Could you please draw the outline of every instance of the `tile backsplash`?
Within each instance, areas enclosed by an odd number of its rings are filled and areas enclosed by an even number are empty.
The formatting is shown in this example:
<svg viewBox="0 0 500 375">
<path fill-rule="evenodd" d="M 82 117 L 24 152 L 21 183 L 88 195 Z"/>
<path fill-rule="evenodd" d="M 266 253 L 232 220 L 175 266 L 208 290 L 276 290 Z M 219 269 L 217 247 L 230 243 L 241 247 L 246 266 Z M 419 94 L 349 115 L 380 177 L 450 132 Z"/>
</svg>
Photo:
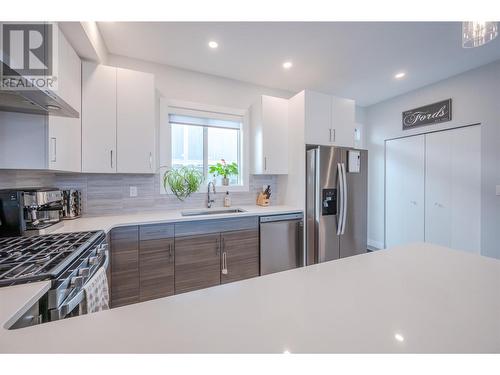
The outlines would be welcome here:
<svg viewBox="0 0 500 375">
<path fill-rule="evenodd" d="M 194 208 L 202 208 L 206 206 L 206 193 L 193 194 L 183 202 L 179 201 L 174 195 L 161 193 L 160 175 L 98 174 L 74 174 L 33 171 L 9 171 L 1 170 L 0 175 L 0 188 L 45 187 L 55 186 L 62 189 L 67 188 L 75 188 L 82 191 L 82 203 L 83 213 L 87 215 L 108 215 L 143 211 Z M 230 192 L 233 206 L 255 204 L 257 193 L 262 190 L 262 185 L 270 185 L 273 192 L 271 202 L 275 204 L 279 201 L 276 176 L 268 176 L 254 175 L 249 178 L 249 192 Z M 215 194 L 215 207 L 223 206 L 224 192 Z M 137 197 L 130 197 L 130 186 L 137 186 Z"/>
</svg>

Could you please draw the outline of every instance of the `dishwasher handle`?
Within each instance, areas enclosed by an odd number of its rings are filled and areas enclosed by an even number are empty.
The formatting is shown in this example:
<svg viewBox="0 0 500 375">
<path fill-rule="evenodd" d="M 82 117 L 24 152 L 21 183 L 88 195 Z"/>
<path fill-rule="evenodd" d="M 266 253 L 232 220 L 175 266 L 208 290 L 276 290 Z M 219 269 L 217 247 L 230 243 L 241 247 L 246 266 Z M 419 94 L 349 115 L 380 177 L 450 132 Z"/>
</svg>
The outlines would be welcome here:
<svg viewBox="0 0 500 375">
<path fill-rule="evenodd" d="M 285 214 L 268 216 L 264 216 L 260 217 L 260 223 L 271 222 L 281 221 L 298 220 L 302 220 L 303 218 L 303 214 L 301 213 L 294 213 L 292 214 Z"/>
</svg>

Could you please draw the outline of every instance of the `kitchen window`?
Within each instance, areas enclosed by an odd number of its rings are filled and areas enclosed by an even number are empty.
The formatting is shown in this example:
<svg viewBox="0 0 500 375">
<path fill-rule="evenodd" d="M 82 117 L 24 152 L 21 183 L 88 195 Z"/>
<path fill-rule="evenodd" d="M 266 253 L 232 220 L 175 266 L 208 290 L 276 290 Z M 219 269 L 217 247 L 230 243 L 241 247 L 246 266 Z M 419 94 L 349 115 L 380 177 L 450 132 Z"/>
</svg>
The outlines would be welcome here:
<svg viewBox="0 0 500 375">
<path fill-rule="evenodd" d="M 169 141 L 168 150 L 164 151 L 168 168 L 177 168 L 183 166 L 193 166 L 203 173 L 206 182 L 213 180 L 220 191 L 244 191 L 248 190 L 248 167 L 244 161 L 246 149 L 244 145 L 246 122 L 245 111 L 237 110 L 231 111 L 224 108 L 222 112 L 218 107 L 211 111 L 206 109 L 212 109 L 205 105 L 200 105 L 200 109 L 179 107 L 170 105 L 168 109 L 168 137 L 161 138 Z M 209 167 L 223 160 L 229 164 L 235 162 L 238 167 L 238 175 L 229 177 L 229 187 L 222 187 L 221 175 L 214 177 L 209 171 Z M 207 188 L 203 186 L 203 191 Z"/>
</svg>

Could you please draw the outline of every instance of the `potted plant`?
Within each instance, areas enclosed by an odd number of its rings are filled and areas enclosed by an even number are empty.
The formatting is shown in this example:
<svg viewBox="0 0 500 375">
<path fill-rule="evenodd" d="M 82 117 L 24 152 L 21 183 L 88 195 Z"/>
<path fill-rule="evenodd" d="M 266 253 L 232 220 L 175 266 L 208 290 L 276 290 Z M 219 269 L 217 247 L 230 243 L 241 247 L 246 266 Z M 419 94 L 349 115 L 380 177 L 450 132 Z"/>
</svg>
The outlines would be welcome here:
<svg viewBox="0 0 500 375">
<path fill-rule="evenodd" d="M 166 191 L 168 187 L 176 197 L 181 201 L 182 201 L 198 190 L 203 181 L 203 173 L 194 167 L 192 166 L 182 166 L 182 167 L 171 169 L 165 172 L 163 176 L 163 184 Z"/>
<path fill-rule="evenodd" d="M 227 164 L 224 159 L 220 159 L 222 160 L 216 164 L 209 167 L 209 173 L 214 174 L 214 176 L 222 176 L 222 186 L 229 186 L 229 176 L 234 175 L 238 175 L 238 167 L 235 162 Z"/>
</svg>

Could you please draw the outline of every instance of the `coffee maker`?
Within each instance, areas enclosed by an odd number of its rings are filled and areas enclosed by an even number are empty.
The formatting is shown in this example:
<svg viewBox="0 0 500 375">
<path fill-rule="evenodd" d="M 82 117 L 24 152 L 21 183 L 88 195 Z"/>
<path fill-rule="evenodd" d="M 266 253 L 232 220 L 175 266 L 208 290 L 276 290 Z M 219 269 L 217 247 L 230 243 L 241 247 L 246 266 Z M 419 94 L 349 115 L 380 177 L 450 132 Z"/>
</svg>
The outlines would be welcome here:
<svg viewBox="0 0 500 375">
<path fill-rule="evenodd" d="M 63 198 L 62 192 L 54 188 L 37 188 L 35 189 L 5 190 L 0 190 L 0 237 L 42 234 L 56 228 L 56 224 L 60 223 Z"/>
</svg>

